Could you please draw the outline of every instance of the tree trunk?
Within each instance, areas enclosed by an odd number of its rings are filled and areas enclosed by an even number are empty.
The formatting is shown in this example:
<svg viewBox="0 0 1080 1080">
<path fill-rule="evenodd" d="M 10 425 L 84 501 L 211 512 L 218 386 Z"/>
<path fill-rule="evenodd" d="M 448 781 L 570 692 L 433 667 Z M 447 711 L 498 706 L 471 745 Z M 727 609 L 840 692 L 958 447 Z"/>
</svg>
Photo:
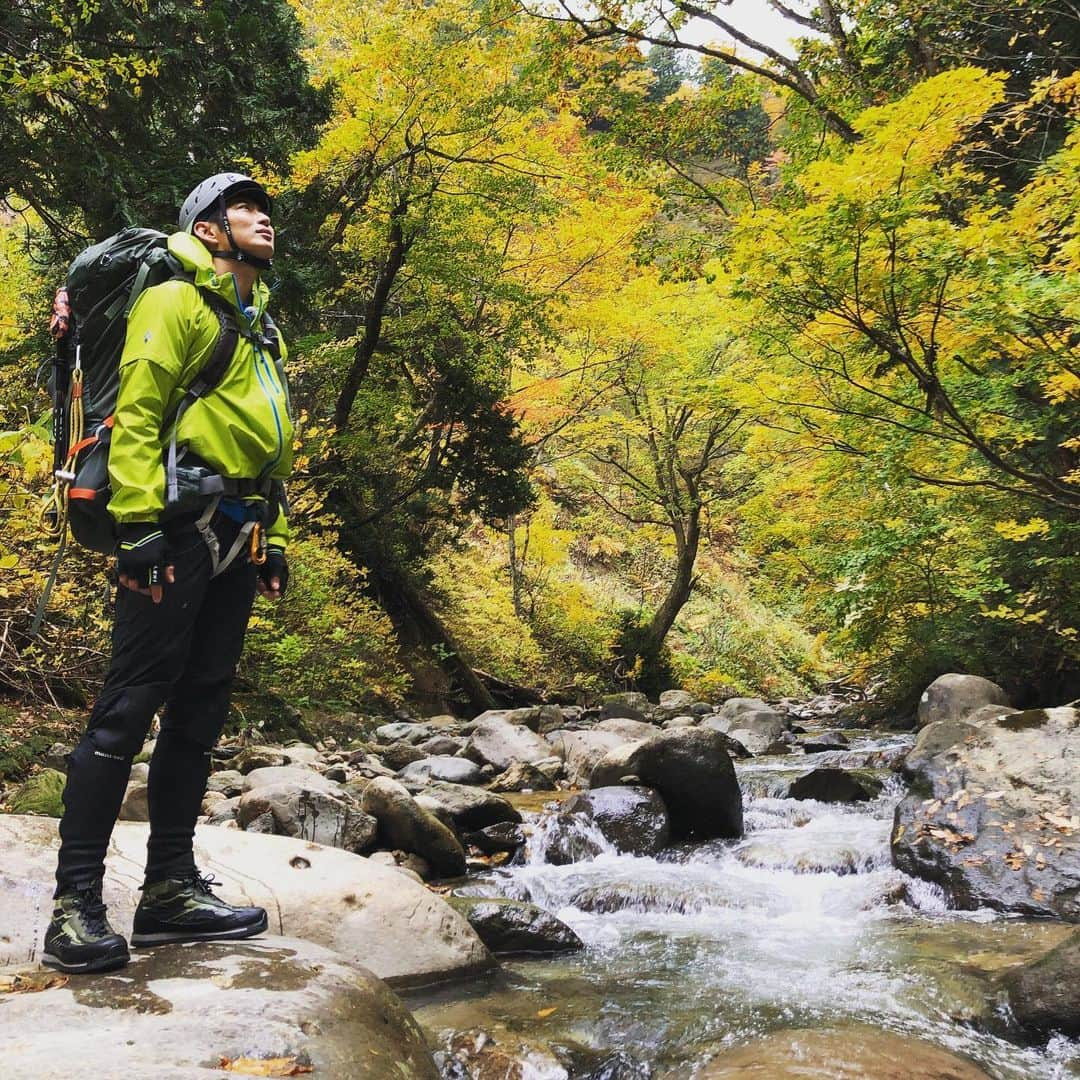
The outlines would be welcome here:
<svg viewBox="0 0 1080 1080">
<path fill-rule="evenodd" d="M 700 528 L 701 506 L 693 506 L 684 525 L 684 540 L 679 546 L 676 573 L 666 596 L 650 622 L 644 629 L 639 643 L 642 656 L 654 656 L 658 654 L 674 622 L 691 595 L 695 581 L 694 570 L 700 542 Z"/>
</svg>

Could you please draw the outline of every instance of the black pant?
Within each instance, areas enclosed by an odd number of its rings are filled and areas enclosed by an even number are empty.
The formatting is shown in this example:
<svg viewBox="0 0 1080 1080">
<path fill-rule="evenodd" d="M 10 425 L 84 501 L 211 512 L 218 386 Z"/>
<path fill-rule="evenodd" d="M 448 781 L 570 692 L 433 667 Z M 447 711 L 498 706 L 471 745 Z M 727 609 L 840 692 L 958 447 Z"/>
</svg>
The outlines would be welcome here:
<svg viewBox="0 0 1080 1080">
<path fill-rule="evenodd" d="M 164 704 L 160 734 L 150 763 L 148 789 L 150 824 L 146 882 L 184 875 L 193 869 L 192 838 L 209 774 L 210 755 L 226 719 L 230 693 L 256 589 L 256 569 L 244 554 L 230 568 L 212 580 L 209 549 L 190 519 L 167 529 L 176 583 L 166 586 L 161 604 L 121 586 L 117 590 L 110 667 L 101 693 L 90 714 L 87 730 L 69 760 L 57 876 L 57 893 L 102 879 L 107 846 L 126 791 L 133 757 L 141 750 L 154 714 Z M 240 527 L 220 513 L 213 522 L 223 553 L 230 546 Z"/>
</svg>

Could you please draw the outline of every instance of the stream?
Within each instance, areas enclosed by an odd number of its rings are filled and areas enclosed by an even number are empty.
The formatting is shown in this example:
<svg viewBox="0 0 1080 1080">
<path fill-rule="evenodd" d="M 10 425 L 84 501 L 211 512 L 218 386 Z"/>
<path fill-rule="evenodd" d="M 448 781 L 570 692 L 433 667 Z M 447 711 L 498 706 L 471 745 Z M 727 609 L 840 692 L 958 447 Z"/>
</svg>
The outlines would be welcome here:
<svg viewBox="0 0 1080 1080">
<path fill-rule="evenodd" d="M 551 808 L 525 813 L 532 830 L 528 848 L 516 864 L 480 874 L 458 892 L 530 900 L 557 915 L 584 940 L 585 950 L 552 959 L 503 959 L 500 973 L 472 984 L 416 992 L 407 999 L 433 1046 L 446 1048 L 454 1032 L 481 1031 L 521 1060 L 520 1080 L 646 1080 L 651 1077 L 693 1077 L 709 1056 L 781 1029 L 865 1024 L 922 1039 L 969 1058 L 998 1080 L 1080 1077 L 1080 1042 L 1058 1038 L 1045 1047 L 1023 1048 L 988 1033 L 983 1022 L 997 1006 L 991 978 L 1005 966 L 1040 955 L 1072 928 L 989 912 L 950 912 L 938 887 L 911 879 L 892 868 L 888 843 L 894 808 L 905 791 L 901 779 L 884 769 L 885 789 L 875 801 L 845 805 L 777 798 L 792 774 L 813 765 L 859 766 L 911 745 L 913 735 L 851 733 L 851 749 L 802 757 L 760 757 L 736 764 L 746 810 L 744 839 L 680 846 L 650 858 L 619 854 L 596 832 L 600 856 L 560 867 L 543 861 L 544 849 L 557 825 Z M 447 1078 L 469 1075 L 451 1064 L 444 1069 Z"/>
</svg>

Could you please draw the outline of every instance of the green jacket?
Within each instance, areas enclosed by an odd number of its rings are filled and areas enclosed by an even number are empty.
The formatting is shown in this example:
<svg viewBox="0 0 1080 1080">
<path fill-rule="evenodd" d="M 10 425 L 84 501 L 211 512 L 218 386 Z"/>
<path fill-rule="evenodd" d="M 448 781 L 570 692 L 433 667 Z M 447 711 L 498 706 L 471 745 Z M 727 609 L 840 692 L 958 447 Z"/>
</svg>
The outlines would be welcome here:
<svg viewBox="0 0 1080 1080">
<path fill-rule="evenodd" d="M 118 523 L 157 521 L 165 505 L 164 449 L 169 442 L 172 430 L 162 430 L 163 417 L 178 404 L 210 356 L 220 332 L 220 322 L 195 286 L 184 280 L 171 280 L 147 289 L 138 297 L 128 319 L 109 458 L 112 497 L 108 508 Z M 177 441 L 228 478 L 283 480 L 290 472 L 293 456 L 293 430 L 283 368 L 275 364 L 272 356 L 241 335 L 229 368 L 215 389 L 185 409 L 177 430 Z M 168 248 L 194 276 L 195 285 L 212 290 L 237 309 L 240 326 L 246 322 L 232 274 L 216 275 L 209 251 L 193 236 L 180 232 L 169 237 Z M 268 538 L 281 546 L 288 538 L 288 524 L 280 511 L 268 529 Z M 255 286 L 252 302 L 257 312 L 253 323 L 257 325 L 267 304 L 268 290 L 260 280 Z"/>
</svg>

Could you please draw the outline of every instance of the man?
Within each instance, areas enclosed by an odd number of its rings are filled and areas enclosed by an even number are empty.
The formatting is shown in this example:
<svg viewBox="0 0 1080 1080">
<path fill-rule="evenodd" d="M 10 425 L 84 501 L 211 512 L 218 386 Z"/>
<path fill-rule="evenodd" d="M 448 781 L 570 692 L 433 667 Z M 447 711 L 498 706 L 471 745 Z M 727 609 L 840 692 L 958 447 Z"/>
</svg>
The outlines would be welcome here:
<svg viewBox="0 0 1080 1080">
<path fill-rule="evenodd" d="M 267 929 L 263 908 L 233 906 L 216 897 L 195 866 L 191 842 L 209 774 L 210 755 L 226 719 L 229 695 L 256 591 L 274 600 L 285 594 L 288 580 L 282 482 L 291 467 L 293 431 L 276 333 L 263 316 L 269 291 L 259 279 L 275 254 L 270 198 L 258 183 L 242 174 L 223 173 L 205 179 L 187 197 L 168 247 L 187 273 L 141 293 L 129 315 L 109 457 L 112 496 L 108 507 L 118 525 L 117 589 L 111 665 L 83 737 L 69 759 L 53 918 L 46 932 L 43 961 L 66 972 L 106 971 L 128 963 L 128 943 L 109 926 L 101 893 L 106 848 L 124 796 L 133 757 L 141 750 L 154 714 L 164 706 L 148 780 L 150 829 L 145 881 L 134 921 L 132 945 L 252 936 Z M 221 381 L 202 397 L 187 395 L 223 334 L 222 304 L 241 332 Z M 177 500 L 176 472 L 193 466 L 218 495 Z"/>
</svg>

